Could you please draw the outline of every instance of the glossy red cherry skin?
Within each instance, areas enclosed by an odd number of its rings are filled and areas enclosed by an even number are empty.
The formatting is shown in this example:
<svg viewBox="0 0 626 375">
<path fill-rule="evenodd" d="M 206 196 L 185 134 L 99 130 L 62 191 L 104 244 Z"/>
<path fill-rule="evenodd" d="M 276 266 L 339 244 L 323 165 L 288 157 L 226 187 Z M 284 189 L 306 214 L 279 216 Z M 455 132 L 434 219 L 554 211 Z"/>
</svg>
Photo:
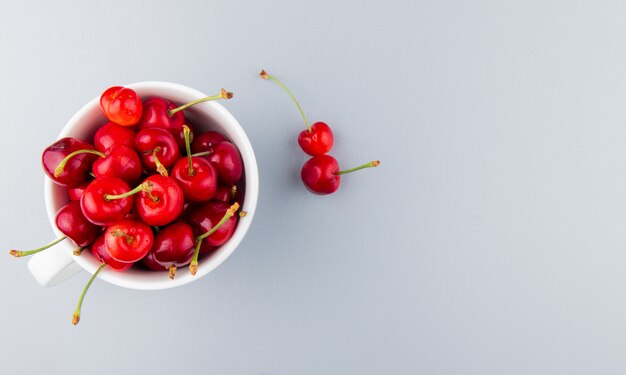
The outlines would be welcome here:
<svg viewBox="0 0 626 375">
<path fill-rule="evenodd" d="M 191 145 L 191 150 L 193 154 L 203 152 L 213 152 L 215 146 L 220 143 L 228 140 L 220 133 L 216 131 L 207 131 L 195 137 Z"/>
<path fill-rule="evenodd" d="M 59 140 L 46 148 L 42 154 L 42 165 L 45 173 L 52 181 L 62 186 L 71 187 L 77 187 L 88 181 L 90 177 L 89 173 L 95 160 L 99 158 L 97 155 L 86 153 L 79 154 L 73 157 L 68 161 L 59 177 L 55 177 L 54 174 L 56 168 L 66 156 L 75 151 L 86 149 L 93 150 L 93 146 L 86 142 L 71 137 L 67 137 Z"/>
<path fill-rule="evenodd" d="M 104 236 L 105 248 L 108 254 L 115 260 L 119 262 L 128 263 L 136 262 L 148 254 L 153 245 L 154 237 L 151 228 L 143 222 L 130 219 L 125 219 L 108 227 Z M 116 235 L 116 232 L 125 234 L 123 235 Z"/>
<path fill-rule="evenodd" d="M 142 115 L 142 101 L 135 91 L 129 88 L 118 86 L 113 86 L 106 90 L 100 97 L 100 106 L 106 118 L 115 123 L 124 126 L 133 126 L 139 121 Z"/>
<path fill-rule="evenodd" d="M 234 185 L 240 180 L 243 174 L 243 163 L 239 151 L 235 145 L 225 141 L 218 144 L 214 147 L 213 151 L 207 158 L 212 163 L 216 170 L 220 182 L 226 185 Z"/>
<path fill-rule="evenodd" d="M 151 252 L 154 254 L 154 259 L 161 265 L 168 268 L 172 266 L 181 267 L 190 263 L 195 249 L 195 241 L 192 228 L 187 223 L 177 222 L 166 227 L 156 234 L 153 247 Z"/>
<path fill-rule="evenodd" d="M 184 204 L 184 195 L 181 188 L 174 179 L 156 174 L 147 178 L 144 182 L 151 184 L 151 191 L 148 193 L 143 191 L 137 194 L 138 196 L 135 200 L 135 211 L 142 221 L 151 226 L 161 226 L 166 225 L 175 220 L 181 214 Z"/>
<path fill-rule="evenodd" d="M 317 122 L 311 125 L 311 131 L 306 129 L 299 133 L 298 139 L 298 143 L 304 152 L 313 156 L 326 154 L 328 152 L 332 149 L 334 141 L 334 136 L 329 126 L 323 122 Z"/>
<path fill-rule="evenodd" d="M 100 232 L 100 227 L 97 226 L 88 221 L 83 214 L 79 202 L 74 201 L 61 208 L 56 215 L 55 222 L 58 229 L 78 246 L 83 247 L 91 244 Z"/>
<path fill-rule="evenodd" d="M 134 149 L 122 145 L 111 147 L 105 151 L 106 158 L 99 158 L 93 163 L 92 170 L 96 178 L 111 177 L 116 177 L 121 179 L 131 185 L 135 185 L 141 176 L 142 172 L 142 163 Z"/>
<path fill-rule="evenodd" d="M 89 182 L 74 188 L 67 188 L 68 198 L 72 201 L 79 201 L 86 188 L 89 184 Z"/>
<path fill-rule="evenodd" d="M 168 170 L 180 157 L 179 147 L 173 135 L 168 130 L 160 128 L 147 128 L 139 131 L 135 138 L 134 147 L 140 156 L 143 164 L 146 169 L 152 172 L 157 171 L 157 166 L 154 157 L 154 150 L 157 150 L 156 155 L 161 164 Z"/>
<path fill-rule="evenodd" d="M 212 199 L 222 201 L 227 203 L 232 204 L 236 202 L 241 205 L 243 201 L 243 187 L 237 187 L 234 196 L 233 195 L 232 187 L 228 187 L 220 184 L 217 188 L 216 192 Z"/>
<path fill-rule="evenodd" d="M 194 234 L 197 236 L 207 232 L 220 222 L 230 207 L 230 204 L 220 201 L 211 200 L 198 206 L 189 214 L 188 221 L 194 231 Z M 205 248 L 207 251 L 211 250 L 210 247 L 220 246 L 230 239 L 236 228 L 237 224 L 238 215 L 234 215 L 228 219 L 225 223 L 212 234 L 204 239 L 201 246 Z"/>
<path fill-rule="evenodd" d="M 101 152 L 104 152 L 108 149 L 114 146 L 123 145 L 127 147 L 133 148 L 134 144 L 135 134 L 133 128 L 122 126 L 110 121 L 97 130 L 94 136 L 94 145 L 97 150 Z"/>
<path fill-rule="evenodd" d="M 128 184 L 119 178 L 105 177 L 106 178 L 97 179 L 91 182 L 87 187 L 80 200 L 81 209 L 87 220 L 96 225 L 105 226 L 111 225 L 125 218 L 130 212 L 133 206 L 133 196 L 119 199 L 109 200 L 104 199 L 106 194 L 117 195 L 130 191 Z"/>
<path fill-rule="evenodd" d="M 335 158 L 329 155 L 319 155 L 311 158 L 303 165 L 301 172 L 301 178 L 308 190 L 315 194 L 322 195 L 330 194 L 334 192 L 339 188 L 340 182 L 340 175 L 334 174 L 339 171 L 339 165 Z"/>
<path fill-rule="evenodd" d="M 141 129 L 154 127 L 166 129 L 171 132 L 176 139 L 181 149 L 185 147 L 184 138 L 181 145 L 179 137 L 182 132 L 183 126 L 185 123 L 185 119 L 183 111 L 179 111 L 169 117 L 168 111 L 177 108 L 177 105 L 166 99 L 158 97 L 153 97 L 144 102 L 143 114 L 138 126 Z"/>
<path fill-rule="evenodd" d="M 178 183 L 182 189 L 186 200 L 190 202 L 202 202 L 210 200 L 215 193 L 217 186 L 217 174 L 215 169 L 211 163 L 202 157 L 192 157 L 193 175 L 189 175 L 188 158 L 182 158 L 178 160 L 172 169 L 171 175 Z"/>
<path fill-rule="evenodd" d="M 161 265 L 156 261 L 154 257 L 154 254 L 151 250 L 148 254 L 141 259 L 141 264 L 146 268 L 152 271 L 165 271 L 169 269 Z"/>
<path fill-rule="evenodd" d="M 99 261 L 106 264 L 108 268 L 118 272 L 123 271 L 130 269 L 133 265 L 133 263 L 127 263 L 119 262 L 112 258 L 106 250 L 104 238 L 104 233 L 103 233 L 97 237 L 91 246 L 91 251 L 94 257 Z"/>
</svg>

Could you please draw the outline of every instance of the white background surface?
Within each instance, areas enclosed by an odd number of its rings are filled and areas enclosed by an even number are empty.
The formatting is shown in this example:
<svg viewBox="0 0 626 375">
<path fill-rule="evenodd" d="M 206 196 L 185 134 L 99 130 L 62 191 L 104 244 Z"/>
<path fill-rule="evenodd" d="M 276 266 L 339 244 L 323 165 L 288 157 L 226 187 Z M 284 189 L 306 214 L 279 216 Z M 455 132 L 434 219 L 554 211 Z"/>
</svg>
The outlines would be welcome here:
<svg viewBox="0 0 626 375">
<path fill-rule="evenodd" d="M 256 150 L 262 180 L 259 204 L 252 228 L 234 255 L 208 277 L 185 287 L 159 292 L 139 292 L 96 281 L 86 299 L 80 326 L 72 327 L 70 318 L 87 273 L 49 290 L 38 286 L 27 272 L 25 259 L 0 258 L 0 356 L 4 373 L 68 373 L 363 374 L 623 374 L 626 370 L 626 236 L 626 90 L 626 4 L 618 1 L 490 1 L 386 2 L 372 5 L 354 1 L 278 2 L 36 2 L 6 2 L 0 15 L 0 108 L 2 129 L 0 242 L 2 249 L 35 247 L 52 239 L 44 208 L 40 154 L 75 111 L 110 85 L 147 80 L 175 81 L 210 93 L 223 86 L 237 94 L 226 106 L 240 120 Z M 278 87 L 257 77 L 262 67 L 289 83 L 311 120 L 324 120 L 333 127 L 337 143 L 332 153 L 345 167 L 380 158 L 382 167 L 346 177 L 338 193 L 324 198 L 308 194 L 299 181 L 299 168 L 306 159 L 294 141 L 302 125 L 296 109 Z"/>
</svg>

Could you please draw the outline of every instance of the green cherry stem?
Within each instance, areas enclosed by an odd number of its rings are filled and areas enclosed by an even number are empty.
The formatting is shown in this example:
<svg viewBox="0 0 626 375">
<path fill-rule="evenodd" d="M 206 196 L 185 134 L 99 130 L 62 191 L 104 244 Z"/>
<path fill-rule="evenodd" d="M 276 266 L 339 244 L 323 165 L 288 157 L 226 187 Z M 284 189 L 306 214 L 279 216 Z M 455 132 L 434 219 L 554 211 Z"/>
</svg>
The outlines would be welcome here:
<svg viewBox="0 0 626 375">
<path fill-rule="evenodd" d="M 267 80 L 268 79 L 273 81 L 279 85 L 291 98 L 297 107 L 302 117 L 309 132 L 312 132 L 312 130 L 302 108 L 299 103 L 295 97 L 287 87 L 279 80 L 273 76 L 268 74 L 265 70 L 261 70 L 260 77 Z"/>
<path fill-rule="evenodd" d="M 140 192 L 145 192 L 154 202 L 158 202 L 159 198 L 151 194 L 153 184 L 149 181 L 145 181 L 139 185 L 135 188 L 125 193 L 116 195 L 107 194 L 106 193 L 104 197 L 105 201 L 109 201 L 119 199 L 125 198 L 131 196 Z"/>
<path fill-rule="evenodd" d="M 86 149 L 82 149 L 84 150 L 78 150 L 71 153 L 66 156 L 59 164 L 55 169 L 54 174 L 54 176 L 58 178 L 63 172 L 65 166 L 70 159 L 75 156 L 84 153 L 88 153 L 100 156 L 100 157 L 104 158 L 107 156 L 103 153 L 95 150 Z"/>
<path fill-rule="evenodd" d="M 96 271 L 85 286 L 81 294 L 76 308 L 73 314 L 72 319 L 72 324 L 75 325 L 79 324 L 82 305 L 84 298 L 89 288 L 100 272 L 105 268 L 106 264 L 104 262 Z"/>
<path fill-rule="evenodd" d="M 222 88 L 220 93 L 218 94 L 199 99 L 190 102 L 168 111 L 168 115 L 171 117 L 176 113 L 194 105 L 200 103 L 213 100 L 224 99 L 230 99 L 233 97 L 233 93 L 226 90 Z"/>
<path fill-rule="evenodd" d="M 193 154 L 190 155 L 194 157 L 202 156 L 206 156 L 211 154 L 213 152 L 211 151 L 203 151 L 205 152 L 200 152 Z"/>
<path fill-rule="evenodd" d="M 196 245 L 194 253 L 189 268 L 192 275 L 194 275 L 197 273 L 198 263 L 198 258 L 201 245 L 202 241 L 207 237 L 214 233 L 218 229 L 230 218 L 235 215 L 236 211 L 239 209 L 239 205 L 236 201 L 226 212 L 220 221 L 213 227 L 208 231 L 200 235 L 196 239 Z"/>
<path fill-rule="evenodd" d="M 183 132 L 188 160 L 188 175 L 192 177 L 195 173 L 192 163 L 192 156 L 190 146 L 190 135 L 191 131 L 189 127 L 187 125 L 183 125 Z"/>
<path fill-rule="evenodd" d="M 161 147 L 157 147 L 153 149 L 153 158 L 157 167 L 157 172 L 166 177 L 168 176 L 168 172 L 164 165 L 161 163 L 156 153 L 161 151 Z"/>
<path fill-rule="evenodd" d="M 46 245 L 39 248 L 27 251 L 11 250 L 10 249 L 9 254 L 15 257 L 21 257 L 31 255 L 47 249 L 53 246 L 67 238 L 67 236 L 62 236 L 56 240 Z"/>
<path fill-rule="evenodd" d="M 357 167 L 341 171 L 338 171 L 333 174 L 337 175 L 341 175 L 353 172 L 361 169 L 373 167 L 376 167 L 380 165 L 380 161 L 376 160 L 362 165 Z"/>
</svg>

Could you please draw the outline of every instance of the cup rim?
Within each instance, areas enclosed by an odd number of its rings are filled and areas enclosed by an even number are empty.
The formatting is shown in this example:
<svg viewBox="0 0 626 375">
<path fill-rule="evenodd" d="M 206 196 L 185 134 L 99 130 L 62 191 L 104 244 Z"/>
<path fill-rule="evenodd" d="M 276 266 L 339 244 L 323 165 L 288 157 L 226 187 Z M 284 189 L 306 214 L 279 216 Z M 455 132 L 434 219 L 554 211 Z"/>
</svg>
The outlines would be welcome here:
<svg viewBox="0 0 626 375">
<path fill-rule="evenodd" d="M 179 272 L 174 280 L 169 279 L 167 272 L 157 272 L 133 270 L 118 272 L 106 268 L 99 274 L 99 278 L 112 284 L 127 288 L 143 290 L 153 290 L 166 289 L 181 286 L 199 279 L 208 274 L 220 265 L 233 253 L 245 236 L 252 222 L 257 207 L 259 183 L 258 167 L 252 146 L 245 132 L 235 117 L 224 107 L 215 100 L 194 105 L 194 111 L 207 111 L 226 121 L 222 125 L 226 127 L 236 135 L 230 139 L 238 148 L 244 164 L 245 189 L 244 200 L 241 210 L 246 211 L 247 215 L 240 220 L 232 237 L 214 254 L 210 258 L 200 261 L 196 275 L 192 276 L 187 272 Z M 123 85 L 140 93 L 157 89 L 187 95 L 192 100 L 208 96 L 200 91 L 177 83 L 158 81 L 146 81 Z M 63 235 L 55 225 L 55 216 L 58 210 L 63 205 L 54 199 L 56 190 L 63 188 L 46 178 L 44 188 L 46 209 L 53 231 L 59 236 Z M 99 107 L 99 96 L 88 102 L 70 118 L 59 134 L 58 139 L 70 136 L 77 125 L 95 107 Z M 93 274 L 101 264 L 90 254 L 78 256 L 71 255 L 75 247 L 69 240 L 62 241 L 60 251 L 66 252 L 79 265 L 88 272 Z"/>
</svg>

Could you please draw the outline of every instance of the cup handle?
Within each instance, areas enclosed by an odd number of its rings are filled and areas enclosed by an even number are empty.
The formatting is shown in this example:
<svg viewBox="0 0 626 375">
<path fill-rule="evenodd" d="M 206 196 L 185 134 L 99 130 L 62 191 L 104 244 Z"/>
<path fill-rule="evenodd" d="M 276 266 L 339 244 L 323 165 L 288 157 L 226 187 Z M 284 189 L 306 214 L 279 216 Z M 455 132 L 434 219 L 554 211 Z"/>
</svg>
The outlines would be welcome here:
<svg viewBox="0 0 626 375">
<path fill-rule="evenodd" d="M 29 270 L 38 283 L 44 286 L 52 286 L 62 282 L 80 272 L 83 269 L 77 264 L 69 253 L 63 249 L 65 240 L 50 248 L 33 255 L 28 262 L 28 266 Z"/>
</svg>

